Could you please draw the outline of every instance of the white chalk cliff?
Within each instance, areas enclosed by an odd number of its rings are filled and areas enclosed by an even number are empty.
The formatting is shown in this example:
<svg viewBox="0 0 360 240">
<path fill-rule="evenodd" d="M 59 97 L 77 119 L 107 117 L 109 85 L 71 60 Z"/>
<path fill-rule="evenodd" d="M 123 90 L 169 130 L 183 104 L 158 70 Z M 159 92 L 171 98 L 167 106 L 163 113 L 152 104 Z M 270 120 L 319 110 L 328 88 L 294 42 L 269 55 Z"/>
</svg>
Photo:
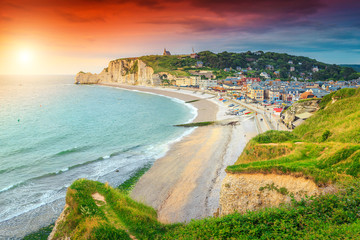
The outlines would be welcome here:
<svg viewBox="0 0 360 240">
<path fill-rule="evenodd" d="M 80 72 L 76 75 L 75 79 L 75 83 L 80 84 L 87 84 L 110 83 L 119 83 L 123 84 L 134 85 L 153 86 L 160 85 L 160 79 L 159 74 L 154 74 L 154 70 L 148 66 L 142 61 L 138 59 L 119 59 L 110 61 L 108 67 L 104 69 L 101 73 L 97 74 L 88 73 Z"/>
</svg>

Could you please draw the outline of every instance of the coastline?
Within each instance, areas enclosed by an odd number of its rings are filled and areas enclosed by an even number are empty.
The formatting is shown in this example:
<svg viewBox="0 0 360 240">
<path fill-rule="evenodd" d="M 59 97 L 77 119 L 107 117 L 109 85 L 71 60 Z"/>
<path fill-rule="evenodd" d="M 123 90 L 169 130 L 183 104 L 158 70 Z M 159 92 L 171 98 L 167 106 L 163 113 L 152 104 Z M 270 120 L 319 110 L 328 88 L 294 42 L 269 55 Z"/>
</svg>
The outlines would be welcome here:
<svg viewBox="0 0 360 240">
<path fill-rule="evenodd" d="M 225 168 L 235 162 L 249 139 L 256 135 L 255 118 L 236 126 L 211 126 L 192 129 L 189 134 L 185 134 L 181 139 L 170 144 L 170 148 L 164 156 L 156 160 L 154 164 L 140 179 L 136 184 L 130 196 L 155 208 L 158 212 L 158 219 L 164 223 L 181 222 L 187 222 L 191 220 L 212 216 L 217 210 L 219 203 L 221 182 L 226 175 Z M 110 84 L 98 84 L 103 86 L 120 88 L 132 91 L 144 92 L 187 101 L 199 100 L 190 104 L 197 109 L 197 115 L 191 122 L 223 120 L 230 117 L 225 115 L 228 108 L 211 95 L 198 93 L 191 90 L 183 90 L 124 85 L 112 83 Z M 63 208 L 61 202 L 58 207 Z"/>
<path fill-rule="evenodd" d="M 199 219 L 216 214 L 219 204 L 221 182 L 226 175 L 225 168 L 236 161 L 248 141 L 258 133 L 255 124 L 255 119 L 251 118 L 234 126 L 219 126 L 219 125 L 195 128 L 192 133 L 182 138 L 179 142 L 173 143 L 164 157 L 156 160 L 154 164 L 140 179 L 136 184 L 130 195 L 134 199 L 152 206 L 158 213 L 158 220 L 164 223 L 188 222 L 192 219 Z M 194 91 L 123 85 L 110 83 L 100 85 L 152 93 L 175 98 L 185 101 L 198 100 L 190 103 L 199 110 L 194 122 L 224 120 L 232 117 L 225 115 L 227 108 L 225 104 L 206 94 L 202 95 Z"/>
</svg>

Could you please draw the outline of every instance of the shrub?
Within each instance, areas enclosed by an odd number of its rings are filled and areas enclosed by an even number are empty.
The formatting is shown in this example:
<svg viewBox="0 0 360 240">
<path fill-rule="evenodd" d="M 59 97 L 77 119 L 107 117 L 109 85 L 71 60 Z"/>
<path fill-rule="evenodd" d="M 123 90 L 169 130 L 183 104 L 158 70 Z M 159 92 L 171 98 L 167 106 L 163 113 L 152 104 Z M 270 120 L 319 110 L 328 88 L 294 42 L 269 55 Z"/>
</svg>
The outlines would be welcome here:
<svg viewBox="0 0 360 240">
<path fill-rule="evenodd" d="M 331 134 L 332 133 L 328 130 L 325 130 L 323 134 L 322 133 L 321 141 L 323 142 L 327 140 Z"/>
<path fill-rule="evenodd" d="M 100 225 L 102 226 L 93 229 L 90 240 L 112 240 L 116 239 L 131 240 L 131 239 L 127 233 L 124 230 L 120 229 L 116 229 L 115 227 L 108 225 Z"/>
<path fill-rule="evenodd" d="M 286 131 L 281 131 L 271 130 L 261 134 L 260 134 L 253 138 L 253 142 L 254 141 L 258 143 L 277 143 L 289 141 L 294 140 L 296 140 L 296 136 L 291 133 L 292 132 Z"/>
</svg>

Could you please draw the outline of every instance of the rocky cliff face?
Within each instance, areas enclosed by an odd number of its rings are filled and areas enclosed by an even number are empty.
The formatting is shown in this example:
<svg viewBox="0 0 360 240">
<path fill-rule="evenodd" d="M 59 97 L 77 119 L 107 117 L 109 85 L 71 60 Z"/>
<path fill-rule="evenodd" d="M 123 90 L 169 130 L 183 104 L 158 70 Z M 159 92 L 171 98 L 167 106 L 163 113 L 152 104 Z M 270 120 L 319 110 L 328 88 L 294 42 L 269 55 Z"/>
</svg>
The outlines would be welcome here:
<svg viewBox="0 0 360 240">
<path fill-rule="evenodd" d="M 160 85 L 160 79 L 159 74 L 155 74 L 152 68 L 147 66 L 144 62 L 138 59 L 117 59 L 119 60 L 114 60 L 109 63 L 108 67 L 103 70 L 100 74 L 96 74 L 80 72 L 76 75 L 75 79 L 75 83 L 80 84 L 86 84 L 109 83 L 116 83 L 132 85 L 136 85 L 153 86 Z"/>
<path fill-rule="evenodd" d="M 236 212 L 242 213 L 268 207 L 275 207 L 283 203 L 290 203 L 292 194 L 297 201 L 306 196 L 312 196 L 332 192 L 336 190 L 331 186 L 324 188 L 319 188 L 312 180 L 301 177 L 296 177 L 288 175 L 266 174 L 257 173 L 253 174 L 238 173 L 236 174 L 227 173 L 227 174 L 222 183 L 220 199 L 220 214 L 221 216 Z"/>
<path fill-rule="evenodd" d="M 319 105 L 320 99 L 314 99 L 312 100 L 296 102 L 283 113 L 282 116 L 283 121 L 287 127 L 291 128 L 292 123 L 297 120 L 296 114 L 297 115 L 299 115 L 303 113 L 315 113 L 318 109 L 319 111 Z"/>
</svg>

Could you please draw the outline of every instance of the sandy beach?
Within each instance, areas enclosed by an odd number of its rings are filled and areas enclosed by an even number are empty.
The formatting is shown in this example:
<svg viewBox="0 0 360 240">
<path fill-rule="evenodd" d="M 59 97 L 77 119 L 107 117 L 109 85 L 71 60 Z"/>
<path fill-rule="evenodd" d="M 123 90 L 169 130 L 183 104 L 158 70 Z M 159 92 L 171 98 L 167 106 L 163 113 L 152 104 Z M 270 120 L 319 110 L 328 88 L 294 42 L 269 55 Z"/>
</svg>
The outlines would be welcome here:
<svg viewBox="0 0 360 240">
<path fill-rule="evenodd" d="M 158 212 L 158 219 L 163 223 L 188 222 L 192 219 L 197 219 L 213 215 L 218 210 L 221 183 L 226 174 L 224 169 L 235 162 L 245 146 L 248 140 L 257 134 L 257 129 L 253 117 L 246 117 L 236 126 L 225 126 L 215 125 L 196 128 L 191 134 L 186 136 L 179 142 L 173 144 L 165 156 L 157 160 L 149 171 L 142 176 L 131 193 L 131 197 L 155 208 Z M 180 99 L 184 101 L 199 100 L 190 104 L 198 109 L 198 114 L 193 122 L 223 120 L 230 117 L 225 114 L 227 106 L 209 94 L 203 94 L 195 91 L 134 86 L 111 84 L 103 84 L 108 86 L 153 93 Z"/>
</svg>

